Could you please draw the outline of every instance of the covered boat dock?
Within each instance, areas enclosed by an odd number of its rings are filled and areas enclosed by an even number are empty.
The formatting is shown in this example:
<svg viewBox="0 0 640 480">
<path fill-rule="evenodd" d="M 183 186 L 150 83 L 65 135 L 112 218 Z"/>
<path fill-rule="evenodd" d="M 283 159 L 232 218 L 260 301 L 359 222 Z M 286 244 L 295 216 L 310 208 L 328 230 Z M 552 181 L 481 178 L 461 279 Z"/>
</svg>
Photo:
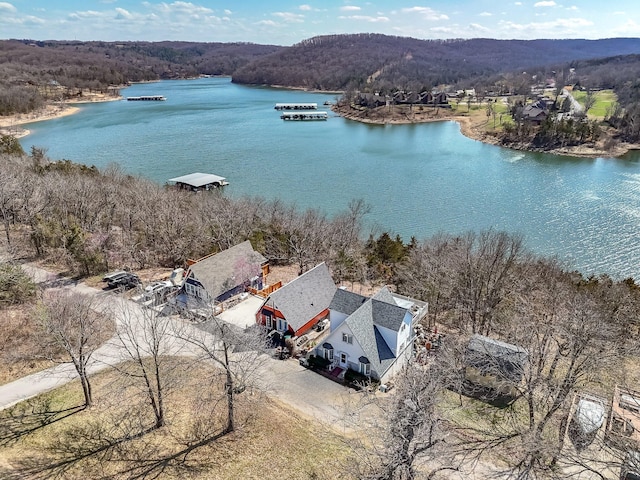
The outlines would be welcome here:
<svg viewBox="0 0 640 480">
<path fill-rule="evenodd" d="M 219 188 L 227 185 L 230 183 L 225 178 L 217 175 L 197 172 L 186 175 L 169 179 L 168 182 L 175 182 L 176 187 L 181 189 L 190 190 L 196 192 L 203 190 L 207 191 L 213 189 Z"/>
<path fill-rule="evenodd" d="M 294 112 L 286 111 L 281 114 L 281 119 L 285 120 L 302 121 L 327 120 L 328 116 L 327 112 L 320 111 L 316 112 Z"/>
<path fill-rule="evenodd" d="M 317 110 L 317 103 L 277 103 L 274 108 L 277 110 Z"/>
</svg>

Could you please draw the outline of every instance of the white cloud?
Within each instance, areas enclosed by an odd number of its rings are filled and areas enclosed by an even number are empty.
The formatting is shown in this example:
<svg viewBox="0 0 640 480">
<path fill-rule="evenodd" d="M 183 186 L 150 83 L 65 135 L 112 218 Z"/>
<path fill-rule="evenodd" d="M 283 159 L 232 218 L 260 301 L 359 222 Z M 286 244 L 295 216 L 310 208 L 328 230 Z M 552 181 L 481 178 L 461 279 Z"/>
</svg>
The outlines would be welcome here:
<svg viewBox="0 0 640 480">
<path fill-rule="evenodd" d="M 312 9 L 312 7 L 310 5 L 304 4 L 297 7 L 302 11 L 311 11 Z"/>
<path fill-rule="evenodd" d="M 567 10 L 573 11 L 577 11 L 580 9 L 576 6 L 574 5 L 566 8 L 568 9 Z"/>
<path fill-rule="evenodd" d="M 297 14 L 289 12 L 276 12 L 271 15 L 281 18 L 284 21 L 290 23 L 300 23 L 304 21 L 304 15 L 300 14 Z"/>
<path fill-rule="evenodd" d="M 161 6 L 168 11 L 173 11 L 190 14 L 209 14 L 213 13 L 213 10 L 209 8 L 196 5 L 190 2 L 177 1 L 170 4 L 162 3 Z"/>
<path fill-rule="evenodd" d="M 381 23 L 388 22 L 391 20 L 385 16 L 380 16 L 376 17 L 363 15 L 352 15 L 350 16 L 340 16 L 337 18 L 344 20 L 348 20 L 363 21 L 373 23 Z"/>
<path fill-rule="evenodd" d="M 5 2 L 0 2 L 0 11 L 17 12 L 17 8 L 13 5 L 9 3 Z"/>
<path fill-rule="evenodd" d="M 116 18 L 123 19 L 132 19 L 133 15 L 128 11 L 122 8 L 117 8 L 115 9 L 116 13 Z"/>
<path fill-rule="evenodd" d="M 448 20 L 449 18 L 447 15 L 439 13 L 429 7 L 425 7 L 415 6 L 416 7 L 404 8 L 400 11 L 403 13 L 416 13 L 422 15 L 425 19 L 430 20 Z"/>
<path fill-rule="evenodd" d="M 592 21 L 582 18 L 566 18 L 564 19 L 558 19 L 546 22 L 532 22 L 527 24 L 523 24 L 507 21 L 501 21 L 500 25 L 507 34 L 514 32 L 521 35 L 517 38 L 568 38 L 578 36 L 584 39 L 584 28 L 590 27 L 594 25 Z"/>
<path fill-rule="evenodd" d="M 556 5 L 555 1 L 551 0 L 542 0 L 544 1 L 540 1 L 534 4 L 534 7 L 551 7 L 556 6 Z"/>
<path fill-rule="evenodd" d="M 360 11 L 361 9 L 362 8 L 358 6 L 349 5 L 345 6 L 340 7 L 340 10 L 343 11 L 347 12 L 348 11 Z"/>
<path fill-rule="evenodd" d="M 475 32 L 484 32 L 482 33 L 490 32 L 491 30 L 479 24 L 475 23 L 471 23 L 469 26 L 470 29 Z"/>
<path fill-rule="evenodd" d="M 494 14 L 487 12 L 483 12 L 479 14 L 479 16 L 486 17 L 492 16 Z"/>
<path fill-rule="evenodd" d="M 278 25 L 275 21 L 271 20 L 263 20 L 255 23 L 258 25 L 270 26 L 274 27 Z"/>
<path fill-rule="evenodd" d="M 225 15 L 232 15 L 233 12 L 230 10 L 229 9 L 225 9 L 224 12 Z"/>
<path fill-rule="evenodd" d="M 640 36 L 640 24 L 631 19 L 630 18 L 627 22 L 619 26 L 614 30 L 617 36 Z"/>
<path fill-rule="evenodd" d="M 518 2 L 520 1 L 516 2 L 515 1 L 514 5 L 519 6 L 523 5 L 522 4 L 522 2 Z"/>
</svg>

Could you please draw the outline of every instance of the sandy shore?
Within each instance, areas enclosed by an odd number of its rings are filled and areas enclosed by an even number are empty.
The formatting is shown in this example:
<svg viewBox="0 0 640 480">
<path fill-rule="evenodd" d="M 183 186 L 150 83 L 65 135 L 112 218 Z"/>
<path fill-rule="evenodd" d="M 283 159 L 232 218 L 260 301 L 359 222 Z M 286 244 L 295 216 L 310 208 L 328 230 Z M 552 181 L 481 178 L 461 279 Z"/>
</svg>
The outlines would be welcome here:
<svg viewBox="0 0 640 480">
<path fill-rule="evenodd" d="M 551 154 L 577 157 L 594 158 L 618 158 L 633 150 L 640 150 L 640 145 L 617 142 L 611 147 L 605 149 L 606 137 L 594 144 L 545 149 L 533 149 L 530 144 L 503 144 L 500 138 L 487 131 L 487 120 L 484 115 L 472 116 L 461 114 L 449 109 L 435 109 L 431 108 L 409 112 L 399 109 L 389 111 L 388 107 L 366 110 L 357 110 L 350 107 L 338 106 L 333 106 L 332 110 L 344 118 L 365 123 L 382 125 L 389 124 L 409 124 L 448 121 L 455 121 L 460 125 L 461 133 L 471 139 L 485 143 L 521 151 L 537 151 Z"/>
<path fill-rule="evenodd" d="M 94 94 L 96 95 L 86 96 L 81 100 L 72 100 L 61 103 L 54 104 L 50 104 L 37 111 L 26 114 L 19 114 L 8 116 L 0 116 L 0 134 L 5 135 L 11 135 L 20 138 L 26 136 L 31 132 L 22 126 L 26 124 L 58 118 L 77 113 L 81 109 L 77 105 L 87 103 L 91 103 L 122 100 L 122 97 L 109 96 L 101 94 Z"/>
</svg>

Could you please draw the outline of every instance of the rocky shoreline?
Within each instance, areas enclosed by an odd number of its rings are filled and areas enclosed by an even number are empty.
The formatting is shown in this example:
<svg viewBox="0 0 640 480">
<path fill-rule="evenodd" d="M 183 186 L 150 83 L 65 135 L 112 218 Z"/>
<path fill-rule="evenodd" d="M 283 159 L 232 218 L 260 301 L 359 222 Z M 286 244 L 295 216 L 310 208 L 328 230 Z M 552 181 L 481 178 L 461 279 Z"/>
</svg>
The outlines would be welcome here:
<svg viewBox="0 0 640 480">
<path fill-rule="evenodd" d="M 486 128 L 488 120 L 482 116 L 465 115 L 448 109 L 438 109 L 430 108 L 419 111 L 417 107 L 410 112 L 396 107 L 379 107 L 375 109 L 355 109 L 349 106 L 334 105 L 331 110 L 341 116 L 350 120 L 379 125 L 396 124 L 411 124 L 447 121 L 454 121 L 458 123 L 462 134 L 471 139 L 485 143 L 515 150 L 537 152 L 566 156 L 590 158 L 616 158 L 621 157 L 633 150 L 640 150 L 640 145 L 617 142 L 612 146 L 605 148 L 606 139 L 601 140 L 594 144 L 549 148 L 534 147 L 529 143 L 505 143 L 499 137 L 488 132 Z"/>
</svg>

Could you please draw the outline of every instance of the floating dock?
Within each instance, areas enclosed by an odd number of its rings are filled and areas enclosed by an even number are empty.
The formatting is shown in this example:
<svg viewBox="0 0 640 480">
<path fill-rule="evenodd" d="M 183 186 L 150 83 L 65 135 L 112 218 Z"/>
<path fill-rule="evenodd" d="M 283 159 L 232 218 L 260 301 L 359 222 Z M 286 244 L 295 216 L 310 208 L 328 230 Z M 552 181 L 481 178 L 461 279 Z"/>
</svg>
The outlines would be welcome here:
<svg viewBox="0 0 640 480">
<path fill-rule="evenodd" d="M 206 191 L 219 188 L 230 184 L 225 178 L 217 175 L 196 172 L 194 173 L 170 179 L 167 181 L 175 182 L 176 187 L 180 189 L 190 190 L 196 192 L 203 190 Z"/>
<path fill-rule="evenodd" d="M 327 112 L 322 111 L 316 112 L 290 112 L 289 111 L 281 113 L 281 119 L 288 121 L 310 121 L 327 120 L 328 116 Z"/>
<path fill-rule="evenodd" d="M 165 101 L 166 99 L 167 98 L 161 95 L 153 95 L 151 96 L 144 96 L 126 97 L 127 101 Z"/>
<path fill-rule="evenodd" d="M 277 110 L 317 110 L 317 103 L 277 103 L 274 108 Z"/>
</svg>

